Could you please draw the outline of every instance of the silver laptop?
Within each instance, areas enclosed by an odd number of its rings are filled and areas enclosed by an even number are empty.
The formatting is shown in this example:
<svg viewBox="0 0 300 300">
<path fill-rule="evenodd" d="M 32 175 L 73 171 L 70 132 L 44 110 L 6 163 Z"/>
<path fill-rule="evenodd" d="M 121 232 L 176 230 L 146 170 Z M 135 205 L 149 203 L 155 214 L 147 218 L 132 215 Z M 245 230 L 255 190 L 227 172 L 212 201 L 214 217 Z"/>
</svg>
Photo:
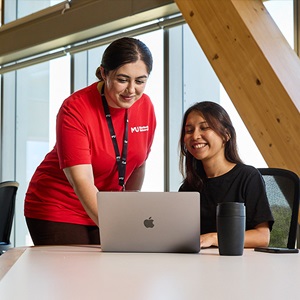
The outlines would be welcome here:
<svg viewBox="0 0 300 300">
<path fill-rule="evenodd" d="M 152 252 L 185 253 L 196 253 L 200 251 L 200 194 L 197 192 L 98 192 L 97 196 L 101 247 L 102 251 L 119 252 Z"/>
</svg>

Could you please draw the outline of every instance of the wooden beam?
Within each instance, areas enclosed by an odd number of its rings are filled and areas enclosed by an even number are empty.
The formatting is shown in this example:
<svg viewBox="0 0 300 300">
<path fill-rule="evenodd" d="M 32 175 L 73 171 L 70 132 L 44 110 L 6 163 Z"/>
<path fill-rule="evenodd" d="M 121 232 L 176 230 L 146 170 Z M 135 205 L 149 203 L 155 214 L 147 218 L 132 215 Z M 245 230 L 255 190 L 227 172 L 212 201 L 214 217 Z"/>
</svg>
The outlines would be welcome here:
<svg viewBox="0 0 300 300">
<path fill-rule="evenodd" d="M 244 122 L 261 153 L 269 166 L 289 169 L 300 175 L 300 61 L 278 28 L 260 0 L 175 0 L 186 21 L 190 27 L 204 52 Z"/>
</svg>

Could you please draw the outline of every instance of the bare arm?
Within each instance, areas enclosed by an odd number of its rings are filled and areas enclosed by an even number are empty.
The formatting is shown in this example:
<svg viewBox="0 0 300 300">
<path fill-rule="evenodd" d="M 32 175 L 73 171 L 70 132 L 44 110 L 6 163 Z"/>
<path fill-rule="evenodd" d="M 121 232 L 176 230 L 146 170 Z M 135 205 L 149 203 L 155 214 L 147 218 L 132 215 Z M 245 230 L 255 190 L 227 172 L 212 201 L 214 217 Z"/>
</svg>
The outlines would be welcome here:
<svg viewBox="0 0 300 300">
<path fill-rule="evenodd" d="M 67 178 L 70 183 L 83 206 L 85 210 L 91 219 L 98 225 L 98 216 L 96 195 L 98 190 L 94 184 L 94 178 L 92 169 L 91 165 L 85 164 L 87 165 L 79 165 L 70 167 L 63 170 Z"/>
<path fill-rule="evenodd" d="M 267 221 L 256 226 L 255 229 L 247 230 L 245 233 L 245 241 L 244 246 L 245 248 L 264 247 L 268 246 L 270 239 L 270 230 Z"/>
<path fill-rule="evenodd" d="M 146 163 L 144 162 L 140 167 L 134 170 L 130 177 L 127 181 L 125 186 L 126 190 L 140 190 L 142 186 L 144 180 L 145 172 L 145 167 Z"/>
<path fill-rule="evenodd" d="M 245 231 L 245 235 L 244 246 L 246 248 L 263 247 L 268 246 L 270 238 L 270 232 L 268 224 L 268 222 L 265 222 L 258 225 L 253 229 Z M 200 236 L 200 240 L 201 248 L 205 248 L 213 246 L 218 246 L 217 232 L 211 232 L 213 233 L 209 233 L 201 235 Z"/>
</svg>

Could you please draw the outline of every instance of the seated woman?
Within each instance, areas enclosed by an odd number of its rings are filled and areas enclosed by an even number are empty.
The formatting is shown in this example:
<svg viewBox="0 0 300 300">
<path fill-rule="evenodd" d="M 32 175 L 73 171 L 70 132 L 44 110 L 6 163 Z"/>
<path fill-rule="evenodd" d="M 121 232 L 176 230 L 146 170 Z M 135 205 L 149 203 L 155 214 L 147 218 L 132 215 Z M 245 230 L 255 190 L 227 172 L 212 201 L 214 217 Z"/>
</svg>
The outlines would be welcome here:
<svg viewBox="0 0 300 300">
<path fill-rule="evenodd" d="M 246 218 L 245 247 L 251 247 L 268 246 L 270 238 L 270 231 L 274 222 L 267 198 L 263 180 L 259 172 L 256 168 L 244 164 L 240 158 L 237 150 L 236 137 L 236 133 L 229 116 L 225 110 L 218 104 L 213 102 L 206 101 L 197 103 L 190 107 L 184 114 L 181 132 L 180 143 L 180 170 L 184 179 L 179 191 L 199 191 L 201 195 L 201 233 L 200 238 L 201 248 L 213 246 L 218 246 L 216 222 L 216 208 L 218 203 L 235 201 L 244 203 L 246 207 Z"/>
</svg>

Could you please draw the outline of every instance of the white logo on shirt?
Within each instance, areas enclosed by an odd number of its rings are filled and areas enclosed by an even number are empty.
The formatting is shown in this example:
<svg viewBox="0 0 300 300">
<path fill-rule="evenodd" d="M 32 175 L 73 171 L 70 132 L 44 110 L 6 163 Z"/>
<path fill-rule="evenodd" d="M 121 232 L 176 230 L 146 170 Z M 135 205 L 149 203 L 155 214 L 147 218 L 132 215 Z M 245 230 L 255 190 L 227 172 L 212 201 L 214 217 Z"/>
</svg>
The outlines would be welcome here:
<svg viewBox="0 0 300 300">
<path fill-rule="evenodd" d="M 148 125 L 146 126 L 141 126 L 131 127 L 131 133 L 136 132 L 144 132 L 149 130 L 149 126 Z"/>
</svg>

